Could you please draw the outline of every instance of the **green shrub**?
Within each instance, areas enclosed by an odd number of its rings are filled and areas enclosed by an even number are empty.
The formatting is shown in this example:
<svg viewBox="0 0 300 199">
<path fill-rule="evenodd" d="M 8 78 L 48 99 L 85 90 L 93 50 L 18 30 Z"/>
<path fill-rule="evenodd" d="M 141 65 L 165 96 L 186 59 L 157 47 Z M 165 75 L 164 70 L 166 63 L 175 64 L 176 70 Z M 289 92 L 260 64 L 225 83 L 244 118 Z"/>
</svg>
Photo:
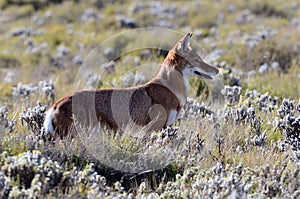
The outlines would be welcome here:
<svg viewBox="0 0 300 199">
<path fill-rule="evenodd" d="M 281 46 L 272 40 L 262 40 L 259 44 L 252 48 L 249 48 L 248 46 L 240 44 L 235 46 L 231 51 L 229 51 L 221 58 L 217 61 L 225 61 L 229 64 L 236 67 L 241 69 L 244 71 L 256 70 L 260 65 L 266 63 L 270 64 L 275 61 L 279 63 L 282 71 L 286 73 L 291 66 L 294 53 L 292 50 L 287 47 Z"/>
<path fill-rule="evenodd" d="M 50 4 L 57 3 L 61 3 L 64 1 L 62 0 L 0 0 L 0 8 L 2 9 L 12 5 L 21 6 L 28 5 L 32 7 L 36 10 L 41 9 L 46 6 Z"/>
<path fill-rule="evenodd" d="M 17 68 L 21 66 L 21 64 L 19 60 L 15 56 L 10 54 L 11 55 L 5 54 L 0 54 L 0 68 Z"/>
<path fill-rule="evenodd" d="M 264 75 L 259 75 L 253 78 L 248 84 L 248 88 L 251 89 L 256 89 L 263 93 L 267 91 L 270 95 L 277 96 L 282 98 L 286 97 L 287 98 L 299 99 L 300 97 L 300 89 L 299 78 L 300 70 L 299 66 L 294 65 L 296 66 L 291 67 L 291 68 L 287 74 L 280 74 L 275 71 Z"/>
<path fill-rule="evenodd" d="M 270 3 L 263 1 L 261 1 L 261 2 L 253 4 L 251 7 L 251 11 L 255 14 L 257 15 L 261 15 L 269 17 L 276 17 L 287 18 L 288 16 L 288 12 L 284 10 L 276 8 L 272 5 Z"/>
<path fill-rule="evenodd" d="M 0 100 L 8 99 L 8 98 L 12 97 L 13 89 L 12 84 L 10 83 L 4 82 L 0 84 L 0 91 L 1 95 Z"/>
<path fill-rule="evenodd" d="M 9 0 L 0 0 L 0 9 L 4 9 L 3 8 L 7 7 Z"/>
</svg>

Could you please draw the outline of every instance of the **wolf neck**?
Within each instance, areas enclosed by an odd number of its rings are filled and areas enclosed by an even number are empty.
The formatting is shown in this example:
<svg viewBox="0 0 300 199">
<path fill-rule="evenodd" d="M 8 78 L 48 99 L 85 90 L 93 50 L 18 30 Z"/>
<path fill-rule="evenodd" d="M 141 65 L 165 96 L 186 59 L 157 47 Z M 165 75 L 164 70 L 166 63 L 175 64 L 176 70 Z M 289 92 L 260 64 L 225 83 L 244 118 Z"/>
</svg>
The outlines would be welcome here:
<svg viewBox="0 0 300 199">
<path fill-rule="evenodd" d="M 185 104 L 187 96 L 188 79 L 185 79 L 181 73 L 176 70 L 171 66 L 165 65 L 163 65 L 160 70 L 156 77 L 151 81 L 154 83 L 156 83 L 161 84 L 170 89 L 176 96 L 182 107 Z"/>
</svg>

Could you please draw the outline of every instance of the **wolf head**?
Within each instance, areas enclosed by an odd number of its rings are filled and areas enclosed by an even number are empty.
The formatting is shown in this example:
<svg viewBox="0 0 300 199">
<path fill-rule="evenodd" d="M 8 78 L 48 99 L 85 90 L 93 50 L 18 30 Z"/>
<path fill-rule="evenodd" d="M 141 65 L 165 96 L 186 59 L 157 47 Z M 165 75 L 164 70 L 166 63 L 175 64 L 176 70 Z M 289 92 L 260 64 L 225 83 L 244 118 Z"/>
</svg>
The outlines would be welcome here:
<svg viewBox="0 0 300 199">
<path fill-rule="evenodd" d="M 169 53 L 164 62 L 164 64 L 168 65 L 170 67 L 174 67 L 174 69 L 181 73 L 183 76 L 188 78 L 192 76 L 201 77 L 199 78 L 207 79 L 211 79 L 219 73 L 218 69 L 204 62 L 200 56 L 195 53 L 192 49 L 190 45 L 190 41 L 192 37 L 193 33 L 187 33 L 184 37 L 179 40 L 169 52 Z"/>
</svg>

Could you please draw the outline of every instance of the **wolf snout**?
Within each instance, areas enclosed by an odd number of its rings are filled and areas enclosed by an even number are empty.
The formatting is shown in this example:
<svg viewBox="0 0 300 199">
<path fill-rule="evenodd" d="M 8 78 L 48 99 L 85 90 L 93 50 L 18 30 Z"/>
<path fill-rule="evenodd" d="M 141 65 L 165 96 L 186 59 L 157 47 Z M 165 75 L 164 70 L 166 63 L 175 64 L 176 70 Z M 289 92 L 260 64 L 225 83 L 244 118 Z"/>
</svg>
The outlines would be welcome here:
<svg viewBox="0 0 300 199">
<path fill-rule="evenodd" d="M 215 67 L 209 65 L 205 63 L 205 68 L 198 68 L 198 69 L 194 71 L 194 75 L 195 74 L 200 77 L 206 79 L 212 80 L 213 78 L 219 74 L 219 69 Z"/>
<path fill-rule="evenodd" d="M 219 74 L 219 69 L 214 67 L 214 72 L 213 76 L 215 76 Z"/>
<path fill-rule="evenodd" d="M 213 71 L 209 73 L 209 75 L 211 78 L 212 79 L 219 74 L 219 69 L 215 68 L 213 68 Z"/>
</svg>

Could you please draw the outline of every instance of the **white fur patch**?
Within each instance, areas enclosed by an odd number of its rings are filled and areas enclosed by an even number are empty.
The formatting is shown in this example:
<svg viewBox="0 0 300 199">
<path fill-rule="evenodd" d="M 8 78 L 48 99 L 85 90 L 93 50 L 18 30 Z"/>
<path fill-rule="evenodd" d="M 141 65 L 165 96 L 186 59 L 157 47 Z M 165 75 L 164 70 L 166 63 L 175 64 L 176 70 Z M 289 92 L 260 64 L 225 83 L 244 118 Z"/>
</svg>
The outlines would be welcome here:
<svg viewBox="0 0 300 199">
<path fill-rule="evenodd" d="M 191 76 L 195 76 L 194 71 L 197 69 L 193 68 L 187 67 L 182 71 L 184 78 L 188 78 L 187 79 L 191 77 Z"/>
<path fill-rule="evenodd" d="M 176 121 L 177 117 L 177 111 L 175 110 L 171 110 L 169 114 L 169 117 L 167 122 L 167 126 L 168 126 L 172 124 Z"/>
<path fill-rule="evenodd" d="M 215 74 L 213 73 L 207 72 L 198 67 L 188 67 L 186 68 L 182 71 L 184 78 L 188 78 L 187 79 L 193 76 L 200 77 L 194 73 L 196 72 L 196 71 L 202 74 L 208 75 L 211 76 L 215 76 Z"/>
<path fill-rule="evenodd" d="M 189 68 L 186 68 L 182 71 L 183 75 L 184 83 L 186 88 L 189 88 L 189 78 L 192 76 L 194 76 L 194 71 L 193 70 Z"/>
<path fill-rule="evenodd" d="M 46 133 L 50 133 L 53 137 L 54 135 L 54 128 L 52 122 L 52 118 L 53 120 L 55 110 L 52 108 L 47 111 L 43 125 L 45 129 Z"/>
</svg>

